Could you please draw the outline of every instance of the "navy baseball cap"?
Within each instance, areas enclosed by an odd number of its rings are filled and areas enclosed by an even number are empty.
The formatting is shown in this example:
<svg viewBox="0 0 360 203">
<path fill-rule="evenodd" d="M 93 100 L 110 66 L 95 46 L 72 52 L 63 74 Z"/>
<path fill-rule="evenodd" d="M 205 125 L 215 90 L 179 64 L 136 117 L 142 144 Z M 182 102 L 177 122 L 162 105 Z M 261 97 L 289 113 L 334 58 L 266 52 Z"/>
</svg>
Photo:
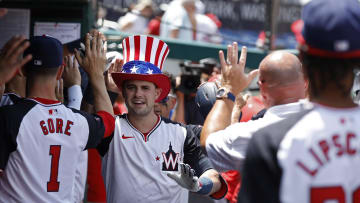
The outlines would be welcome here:
<svg viewBox="0 0 360 203">
<path fill-rule="evenodd" d="M 300 42 L 300 49 L 310 55 L 329 58 L 350 59 L 360 58 L 360 0 L 312 0 L 304 6 L 302 13 L 302 18 L 304 22 L 304 27 L 302 32 L 303 38 Z"/>
<path fill-rule="evenodd" d="M 32 54 L 32 60 L 29 61 L 26 65 L 26 67 L 37 68 L 56 68 L 63 64 L 63 50 L 62 43 L 58 40 L 57 39 L 50 36 L 44 35 L 42 36 L 35 36 L 31 38 L 30 37 L 29 43 L 30 41 L 30 47 L 24 51 L 24 57 L 28 54 Z"/>
<path fill-rule="evenodd" d="M 205 119 L 216 101 L 216 93 L 218 89 L 218 88 L 215 82 L 206 82 L 204 83 L 198 87 L 195 98 L 195 102 L 199 108 L 199 110 L 204 119 Z"/>
</svg>

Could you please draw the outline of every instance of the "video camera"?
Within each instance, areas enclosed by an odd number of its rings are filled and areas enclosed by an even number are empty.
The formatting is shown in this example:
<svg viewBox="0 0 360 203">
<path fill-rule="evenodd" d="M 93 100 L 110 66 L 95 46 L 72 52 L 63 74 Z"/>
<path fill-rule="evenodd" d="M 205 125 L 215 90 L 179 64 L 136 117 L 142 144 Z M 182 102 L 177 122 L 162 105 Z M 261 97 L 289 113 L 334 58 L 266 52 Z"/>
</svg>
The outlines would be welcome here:
<svg viewBox="0 0 360 203">
<path fill-rule="evenodd" d="M 180 63 L 181 71 L 182 72 L 181 77 L 181 82 L 179 88 L 180 90 L 186 94 L 196 93 L 198 87 L 201 83 L 201 74 L 203 73 L 209 75 L 212 73 L 214 67 L 218 65 L 216 59 L 207 58 L 203 59 L 198 62 L 189 61 L 187 60 Z"/>
</svg>

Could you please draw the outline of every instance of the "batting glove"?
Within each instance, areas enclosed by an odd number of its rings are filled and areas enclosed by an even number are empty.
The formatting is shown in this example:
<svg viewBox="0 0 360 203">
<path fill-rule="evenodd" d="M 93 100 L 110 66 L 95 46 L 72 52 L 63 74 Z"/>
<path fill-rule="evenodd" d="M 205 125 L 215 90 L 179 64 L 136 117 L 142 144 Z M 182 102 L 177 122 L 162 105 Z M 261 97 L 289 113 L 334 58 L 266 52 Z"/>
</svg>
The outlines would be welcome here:
<svg viewBox="0 0 360 203">
<path fill-rule="evenodd" d="M 179 185 L 188 190 L 193 192 L 197 192 L 201 189 L 201 185 L 199 181 L 197 176 L 195 176 L 195 172 L 188 164 L 180 163 L 180 173 L 178 172 L 171 172 L 167 173 L 167 176 L 176 181 Z"/>
</svg>

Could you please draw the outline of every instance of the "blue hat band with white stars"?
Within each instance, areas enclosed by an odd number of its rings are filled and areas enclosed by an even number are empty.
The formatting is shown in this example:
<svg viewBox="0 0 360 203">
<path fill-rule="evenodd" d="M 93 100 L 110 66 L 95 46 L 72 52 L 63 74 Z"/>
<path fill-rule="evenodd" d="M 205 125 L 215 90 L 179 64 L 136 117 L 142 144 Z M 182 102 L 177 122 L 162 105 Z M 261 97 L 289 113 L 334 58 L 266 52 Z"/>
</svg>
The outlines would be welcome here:
<svg viewBox="0 0 360 203">
<path fill-rule="evenodd" d="M 153 64 L 148 62 L 135 60 L 136 61 L 130 61 L 123 65 L 121 73 L 135 74 L 144 74 L 148 75 L 157 74 L 162 74 L 161 70 Z"/>
</svg>

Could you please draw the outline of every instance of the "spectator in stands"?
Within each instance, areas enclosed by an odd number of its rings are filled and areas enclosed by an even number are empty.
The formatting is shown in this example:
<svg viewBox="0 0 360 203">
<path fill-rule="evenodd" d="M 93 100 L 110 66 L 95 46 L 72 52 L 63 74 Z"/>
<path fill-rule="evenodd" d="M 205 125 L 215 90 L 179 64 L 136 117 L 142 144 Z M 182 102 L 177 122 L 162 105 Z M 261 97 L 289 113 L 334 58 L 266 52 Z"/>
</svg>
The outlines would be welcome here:
<svg viewBox="0 0 360 203">
<path fill-rule="evenodd" d="M 162 19 L 160 30 L 160 37 L 175 38 L 183 40 L 196 40 L 196 32 L 197 26 L 196 17 L 196 2 L 199 0 L 173 0 L 169 5 Z"/>
<path fill-rule="evenodd" d="M 118 22 L 120 31 L 125 32 L 137 34 L 144 34 L 147 29 L 148 22 L 150 17 L 152 16 L 153 10 L 153 5 L 152 0 L 139 0 L 138 4 L 134 7 L 135 8 L 123 16 L 119 18 Z"/>
<path fill-rule="evenodd" d="M 162 16 L 163 16 L 166 10 L 168 5 L 166 4 L 161 4 L 154 12 L 154 16 L 156 16 L 152 19 L 151 19 L 148 25 L 146 33 L 148 35 L 154 35 L 159 36 L 160 34 L 160 28 Z"/>
<path fill-rule="evenodd" d="M 197 33 L 196 40 L 198 41 L 212 43 L 217 43 L 217 44 L 221 43 L 222 39 L 221 35 L 219 34 L 218 30 L 221 26 L 221 22 L 219 20 L 215 15 L 211 14 L 207 15 L 202 14 L 198 13 L 200 14 L 196 14 L 197 29 L 196 32 Z"/>
</svg>

